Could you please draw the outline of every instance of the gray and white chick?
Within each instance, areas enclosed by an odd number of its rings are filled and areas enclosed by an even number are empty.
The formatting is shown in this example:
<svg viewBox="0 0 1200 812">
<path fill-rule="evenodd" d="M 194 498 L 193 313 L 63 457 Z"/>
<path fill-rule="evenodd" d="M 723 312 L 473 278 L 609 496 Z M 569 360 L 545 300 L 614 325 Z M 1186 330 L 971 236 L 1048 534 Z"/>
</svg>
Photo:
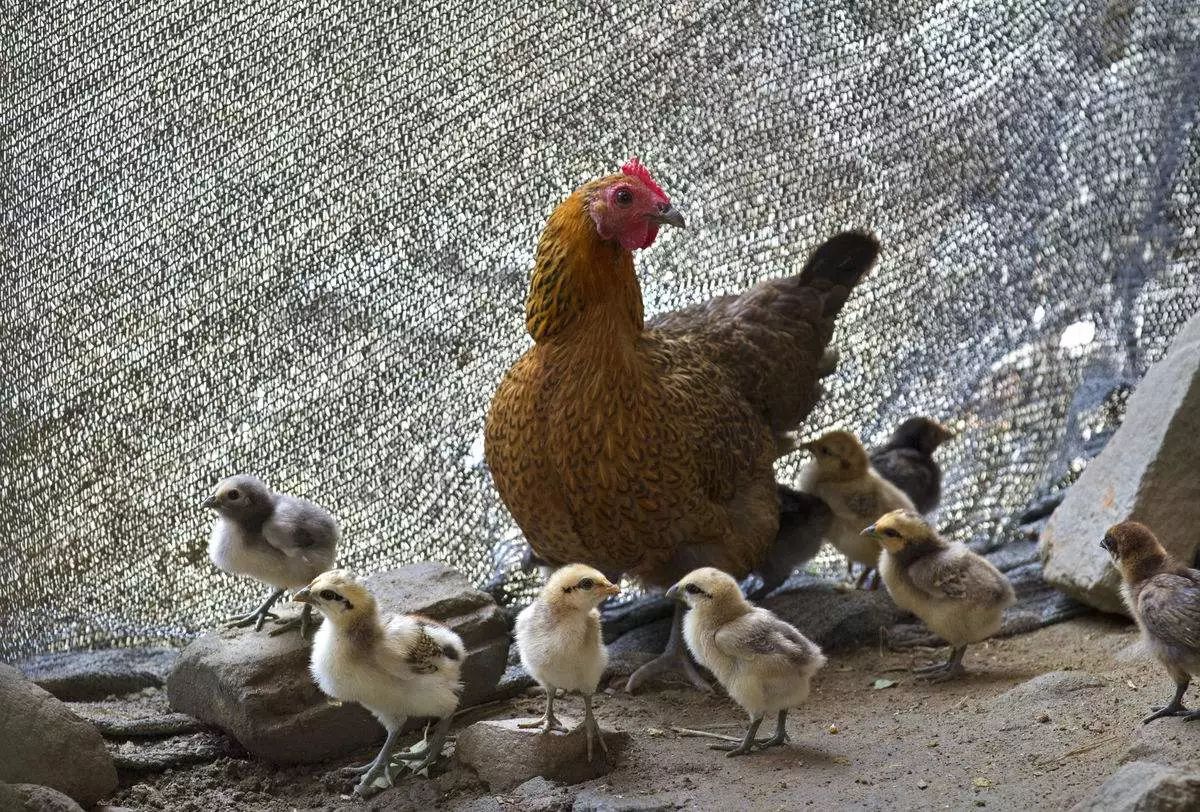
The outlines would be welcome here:
<svg viewBox="0 0 1200 812">
<path fill-rule="evenodd" d="M 948 662 L 914 671 L 936 683 L 963 674 L 962 660 L 968 645 L 988 639 L 1000 629 L 1004 610 L 1015 602 L 1015 594 L 1009 581 L 994 565 L 962 544 L 945 541 L 919 514 L 906 510 L 891 511 L 861 532 L 876 540 L 884 547 L 878 566 L 885 585 L 897 605 L 919 617 L 931 630 L 954 647 Z"/>
<path fill-rule="evenodd" d="M 558 569 L 549 579 L 536 600 L 519 613 L 515 626 L 515 635 L 522 665 L 546 691 L 546 708 L 542 719 L 529 723 L 521 723 L 518 727 L 541 727 L 543 733 L 564 729 L 553 713 L 556 689 L 580 693 L 583 698 L 585 714 L 582 726 L 586 733 L 588 761 L 593 759 L 593 736 L 599 739 L 602 750 L 607 756 L 608 750 L 593 714 L 592 701 L 607 662 L 607 651 L 602 640 L 598 606 L 606 598 L 619 593 L 620 589 L 597 570 L 581 564 L 571 564 Z"/>
<path fill-rule="evenodd" d="M 729 694 L 750 715 L 750 723 L 742 742 L 736 745 L 713 745 L 714 749 L 728 750 L 728 756 L 744 755 L 754 749 L 781 745 L 788 741 L 786 722 L 788 710 L 802 704 L 809 695 L 811 678 L 827 662 L 819 647 L 792 626 L 764 608 L 756 608 L 746 600 L 734 578 L 718 569 L 707 567 L 692 571 L 672 587 L 666 595 L 683 601 L 689 609 L 684 622 L 684 639 L 696 660 L 711 671 Z M 758 740 L 754 737 L 767 714 L 777 714 L 776 734 L 770 739 Z"/>
<path fill-rule="evenodd" d="M 387 787 L 393 783 L 391 760 L 402 726 L 410 717 L 439 719 L 429 744 L 419 751 L 397 754 L 397 758 L 419 762 L 411 768 L 414 774 L 432 765 L 439 757 L 459 701 L 461 670 L 466 654 L 462 639 L 452 630 L 433 619 L 417 615 L 395 615 L 381 618 L 375 598 L 348 570 L 332 570 L 321 574 L 292 598 L 316 608 L 326 619 L 315 635 L 309 667 L 319 688 L 335 700 L 360 703 L 386 728 L 387 737 L 374 761 L 352 770 L 363 775 L 354 790 L 364 797 L 377 792 L 379 778 Z"/>
<path fill-rule="evenodd" d="M 339 535 L 338 523 L 327 510 L 305 499 L 274 492 L 258 478 L 248 475 L 237 475 L 222 480 L 201 506 L 217 511 L 208 548 L 210 559 L 217 568 L 231 574 L 249 576 L 272 587 L 273 591 L 257 609 L 229 621 L 229 626 L 251 626 L 260 631 L 266 620 L 277 618 L 270 610 L 287 590 L 302 588 L 319 574 L 333 567 Z M 310 635 L 312 608 L 305 606 L 300 619 L 301 634 L 307 639 Z M 292 623 L 270 632 L 278 634 L 291 628 Z"/>
<path fill-rule="evenodd" d="M 878 473 L 905 493 L 920 513 L 929 515 L 939 504 L 941 493 L 942 470 L 932 455 L 942 443 L 954 437 L 954 432 L 929 417 L 918 416 L 909 418 L 899 425 L 885 444 L 870 453 L 870 463 Z"/>
</svg>

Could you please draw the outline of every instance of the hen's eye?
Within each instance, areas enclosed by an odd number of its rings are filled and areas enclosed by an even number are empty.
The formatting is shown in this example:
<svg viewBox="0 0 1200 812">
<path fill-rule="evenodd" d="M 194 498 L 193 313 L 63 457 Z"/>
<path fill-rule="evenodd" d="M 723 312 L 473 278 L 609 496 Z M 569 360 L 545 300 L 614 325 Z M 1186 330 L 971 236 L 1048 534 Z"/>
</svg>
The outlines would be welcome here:
<svg viewBox="0 0 1200 812">
<path fill-rule="evenodd" d="M 578 583 L 578 587 L 585 590 L 589 590 L 593 588 L 595 584 L 594 580 L 590 578 L 584 578 Z"/>
<path fill-rule="evenodd" d="M 236 489 L 231 489 L 226 494 L 227 498 L 232 501 L 237 501 L 241 496 L 240 492 Z"/>
<path fill-rule="evenodd" d="M 685 586 L 685 591 L 691 594 L 698 594 L 703 591 L 695 584 L 690 583 Z"/>
<path fill-rule="evenodd" d="M 320 590 L 319 596 L 324 600 L 329 601 L 333 601 L 339 598 L 338 594 L 332 590 L 328 589 Z"/>
<path fill-rule="evenodd" d="M 627 188 L 621 188 L 616 191 L 614 198 L 617 204 L 623 206 L 629 205 L 632 202 L 633 198 L 632 192 Z"/>
</svg>

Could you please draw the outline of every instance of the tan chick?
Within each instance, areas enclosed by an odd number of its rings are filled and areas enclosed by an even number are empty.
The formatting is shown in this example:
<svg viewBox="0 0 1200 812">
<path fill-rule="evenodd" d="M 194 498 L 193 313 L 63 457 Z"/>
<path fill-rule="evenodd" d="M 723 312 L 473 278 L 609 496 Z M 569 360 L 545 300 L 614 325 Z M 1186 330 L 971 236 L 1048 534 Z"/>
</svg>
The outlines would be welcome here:
<svg viewBox="0 0 1200 812">
<path fill-rule="evenodd" d="M 458 634 L 432 619 L 414 615 L 380 616 L 375 599 L 347 570 L 333 570 L 321 574 L 292 598 L 315 607 L 327 620 L 315 634 L 309 667 L 319 688 L 335 700 L 359 703 L 373 714 L 385 728 L 388 736 L 374 761 L 354 771 L 364 773 L 355 790 L 364 797 L 376 791 L 377 778 L 391 786 L 390 761 L 403 725 L 410 717 L 439 719 L 429 745 L 419 752 L 398 754 L 399 758 L 420 762 L 411 769 L 417 773 L 434 763 L 440 754 L 459 698 L 461 668 L 466 652 Z"/>
<path fill-rule="evenodd" d="M 519 613 L 515 626 L 515 635 L 522 665 L 546 691 L 546 708 L 543 718 L 533 723 L 521 723 L 520 727 L 542 727 L 543 733 L 564 729 L 553 712 L 556 689 L 583 695 L 585 714 L 582 726 L 586 732 L 588 761 L 593 759 L 593 736 L 597 737 L 606 755 L 608 751 L 593 713 L 592 700 L 607 663 L 607 651 L 602 640 L 598 606 L 606 598 L 619 593 L 620 589 L 595 569 L 581 564 L 572 564 L 561 568 L 552 575 L 536 600 Z"/>
<path fill-rule="evenodd" d="M 883 548 L 879 568 L 885 585 L 898 606 L 918 616 L 933 631 L 954 647 L 948 662 L 914 671 L 937 683 L 963 674 L 962 660 L 968 645 L 990 638 L 1000 628 L 1004 609 L 1014 603 L 1015 595 L 1007 578 L 987 560 L 960 543 L 947 542 L 919 515 L 912 511 L 894 510 L 861 532 L 879 541 Z"/>
<path fill-rule="evenodd" d="M 874 539 L 862 535 L 862 529 L 883 514 L 896 509 L 916 510 L 913 503 L 903 491 L 880 475 L 872 466 L 867 452 L 855 435 L 845 431 L 833 431 L 801 446 L 812 455 L 812 459 L 801 471 L 800 489 L 822 499 L 834 514 L 826 539 L 847 558 L 849 572 L 855 562 L 865 567 L 856 584 L 861 587 L 870 573 L 877 567 L 881 548 Z M 878 586 L 877 576 L 872 583 L 872 589 Z"/>
<path fill-rule="evenodd" d="M 1123 577 L 1123 596 L 1140 629 L 1149 650 L 1164 666 L 1176 685 L 1174 697 L 1166 706 L 1153 708 L 1143 723 L 1169 716 L 1182 716 L 1185 722 L 1200 718 L 1200 710 L 1188 710 L 1181 702 L 1193 676 L 1200 676 L 1200 571 L 1184 566 L 1169 554 L 1148 527 L 1135 521 L 1126 521 L 1109 528 L 1100 545 L 1109 553 Z"/>
<path fill-rule="evenodd" d="M 809 695 L 811 678 L 827 662 L 819 647 L 793 627 L 764 608 L 756 608 L 746 600 L 735 578 L 719 570 L 706 567 L 690 572 L 666 593 L 684 602 L 689 609 L 684 622 L 684 639 L 696 660 L 711 671 L 729 694 L 750 715 L 750 724 L 742 742 L 736 745 L 713 745 L 714 749 L 728 750 L 728 756 L 747 754 L 753 749 L 781 745 L 788 741 L 786 722 L 788 710 L 802 704 Z M 777 714 L 776 733 L 771 739 L 758 740 L 754 737 L 767 714 Z"/>
</svg>

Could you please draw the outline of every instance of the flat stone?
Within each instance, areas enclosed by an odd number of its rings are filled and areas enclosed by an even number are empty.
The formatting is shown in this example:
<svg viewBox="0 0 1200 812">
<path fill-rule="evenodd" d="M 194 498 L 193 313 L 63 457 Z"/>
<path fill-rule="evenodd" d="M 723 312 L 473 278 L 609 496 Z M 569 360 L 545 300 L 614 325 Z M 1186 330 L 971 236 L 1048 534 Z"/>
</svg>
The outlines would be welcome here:
<svg viewBox="0 0 1200 812">
<path fill-rule="evenodd" d="M 159 772 L 191 765 L 210 763 L 220 758 L 240 755 L 240 750 L 231 740 L 220 734 L 209 732 L 202 732 L 192 734 L 152 740 L 133 740 L 110 745 L 110 752 L 117 769 L 129 772 Z"/>
<path fill-rule="evenodd" d="M 1200 457 L 1200 314 L 1187 321 L 1164 358 L 1152 366 L 1128 401 L 1125 418 L 1100 455 L 1089 464 L 1052 515 L 1039 540 L 1045 579 L 1072 597 L 1102 611 L 1128 614 L 1120 593 L 1120 577 L 1099 543 L 1108 527 L 1130 518 L 1148 525 L 1171 553 L 1189 566 L 1195 562 L 1200 536 L 1194 530 L 1200 523 L 1200 478 L 1195 475 L 1195 460 Z"/>
<path fill-rule="evenodd" d="M 69 708 L 79 716 L 93 723 L 105 738 L 119 739 L 170 736 L 201 732 L 206 728 L 200 721 L 181 713 L 157 713 L 141 704 L 116 701 L 103 702 L 80 702 L 70 703 Z"/>
<path fill-rule="evenodd" d="M 1200 807 L 1200 773 L 1186 773 L 1178 769 L 1144 761 L 1135 761 L 1124 765 L 1104 782 L 1092 798 L 1074 807 L 1075 812 L 1190 812 Z"/>
<path fill-rule="evenodd" d="M 629 734 L 601 729 L 609 751 L 607 759 L 598 742 L 594 742 L 594 756 L 592 762 L 587 761 L 585 736 L 583 729 L 573 730 L 576 721 L 560 716 L 560 721 L 573 732 L 543 734 L 539 731 L 518 728 L 518 723 L 533 721 L 529 719 L 484 720 L 473 724 L 458 734 L 456 756 L 460 763 L 474 770 L 482 781 L 493 791 L 502 792 L 512 789 L 535 777 L 541 777 L 565 784 L 573 784 L 600 777 L 612 771 L 629 742 Z"/>
<path fill-rule="evenodd" d="M 3 784 L 0 793 L 0 808 L 8 812 L 77 812 L 83 812 L 83 808 L 70 797 L 52 788 L 34 784 Z"/>
<path fill-rule="evenodd" d="M 685 805 L 683 800 L 666 793 L 642 795 L 631 795 L 609 792 L 594 788 L 582 790 L 575 798 L 571 812 L 669 812 Z"/>
<path fill-rule="evenodd" d="M 171 708 L 228 732 L 254 757 L 273 763 L 309 763 L 341 756 L 382 741 L 383 731 L 372 715 L 358 705 L 332 703 L 313 682 L 309 669 L 309 645 L 295 632 L 274 637 L 248 629 L 227 629 L 200 637 L 185 649 L 166 683 Z M 461 636 L 469 653 L 463 667 L 464 687 L 460 708 L 487 700 L 505 670 L 510 636 L 504 615 L 491 596 L 472 587 L 464 576 L 443 564 L 417 563 L 367 577 L 364 582 L 378 600 L 381 612 L 416 612 L 444 622 Z M 410 729 L 416 729 L 423 721 L 411 720 Z"/>
<path fill-rule="evenodd" d="M 1100 679 L 1086 672 L 1068 671 L 1057 671 L 1039 675 L 1018 685 L 991 700 L 989 704 L 993 707 L 1007 705 L 1027 705 L 1032 700 L 1044 701 L 1050 699 L 1073 698 L 1082 702 L 1081 694 L 1089 693 L 1104 687 L 1105 683 Z"/>
<path fill-rule="evenodd" d="M 827 652 L 846 651 L 866 645 L 879 645 L 881 628 L 890 628 L 904 617 L 904 613 L 896 606 L 885 589 L 841 591 L 827 581 L 813 580 L 794 590 L 774 594 L 762 602 L 763 606 L 793 625 Z"/>
<path fill-rule="evenodd" d="M 24 675 L 38 685 L 63 701 L 98 701 L 110 696 L 131 693 L 149 687 L 161 687 L 180 653 L 174 648 L 129 648 L 39 655 L 14 664 Z"/>
<path fill-rule="evenodd" d="M 514 788 L 509 797 L 515 806 L 524 812 L 558 812 L 569 808 L 572 797 L 571 790 L 559 783 L 537 776 L 526 781 Z"/>
<path fill-rule="evenodd" d="M 0 664 L 0 780 L 12 784 L 35 784 L 47 786 L 66 794 L 83 806 L 91 806 L 117 788 L 117 778 L 115 767 L 100 734 L 92 724 L 73 714 L 65 704 L 24 677 L 14 667 Z"/>
</svg>

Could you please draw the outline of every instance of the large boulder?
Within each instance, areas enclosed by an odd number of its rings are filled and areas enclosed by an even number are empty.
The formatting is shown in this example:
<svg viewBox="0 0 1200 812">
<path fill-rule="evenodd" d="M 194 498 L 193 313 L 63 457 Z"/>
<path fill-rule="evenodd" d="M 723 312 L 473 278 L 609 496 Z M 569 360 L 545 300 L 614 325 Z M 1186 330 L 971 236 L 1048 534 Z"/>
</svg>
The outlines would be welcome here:
<svg viewBox="0 0 1200 812">
<path fill-rule="evenodd" d="M 100 734 L 93 725 L 72 713 L 64 703 L 26 679 L 13 667 L 0 663 L 0 781 L 12 784 L 33 784 L 46 786 L 66 794 L 83 806 L 90 806 L 117 789 L 117 776 L 113 761 Z"/>
<path fill-rule="evenodd" d="M 1120 594 L 1120 578 L 1099 543 L 1108 527 L 1128 518 L 1147 524 L 1170 552 L 1187 564 L 1193 564 L 1200 541 L 1200 477 L 1196 473 L 1196 461 L 1200 456 L 1200 314 L 1186 324 L 1164 358 L 1152 366 L 1128 402 L 1125 419 L 1099 456 L 1091 462 L 1052 515 L 1040 538 L 1045 580 L 1078 600 L 1105 612 L 1126 613 Z"/>
<path fill-rule="evenodd" d="M 248 629 L 232 629 L 203 635 L 185 649 L 166 683 L 171 707 L 228 732 L 255 757 L 278 764 L 316 762 L 360 750 L 382 739 L 382 727 L 359 705 L 333 703 L 316 687 L 308 670 L 309 646 L 295 631 L 275 637 Z M 476 704 L 490 694 L 506 667 L 509 636 L 503 613 L 490 596 L 472 587 L 463 575 L 440 563 L 415 563 L 365 578 L 365 583 L 377 599 L 381 612 L 416 612 L 446 623 L 462 637 L 469 654 L 463 668 L 464 686 L 460 708 Z"/>
</svg>

